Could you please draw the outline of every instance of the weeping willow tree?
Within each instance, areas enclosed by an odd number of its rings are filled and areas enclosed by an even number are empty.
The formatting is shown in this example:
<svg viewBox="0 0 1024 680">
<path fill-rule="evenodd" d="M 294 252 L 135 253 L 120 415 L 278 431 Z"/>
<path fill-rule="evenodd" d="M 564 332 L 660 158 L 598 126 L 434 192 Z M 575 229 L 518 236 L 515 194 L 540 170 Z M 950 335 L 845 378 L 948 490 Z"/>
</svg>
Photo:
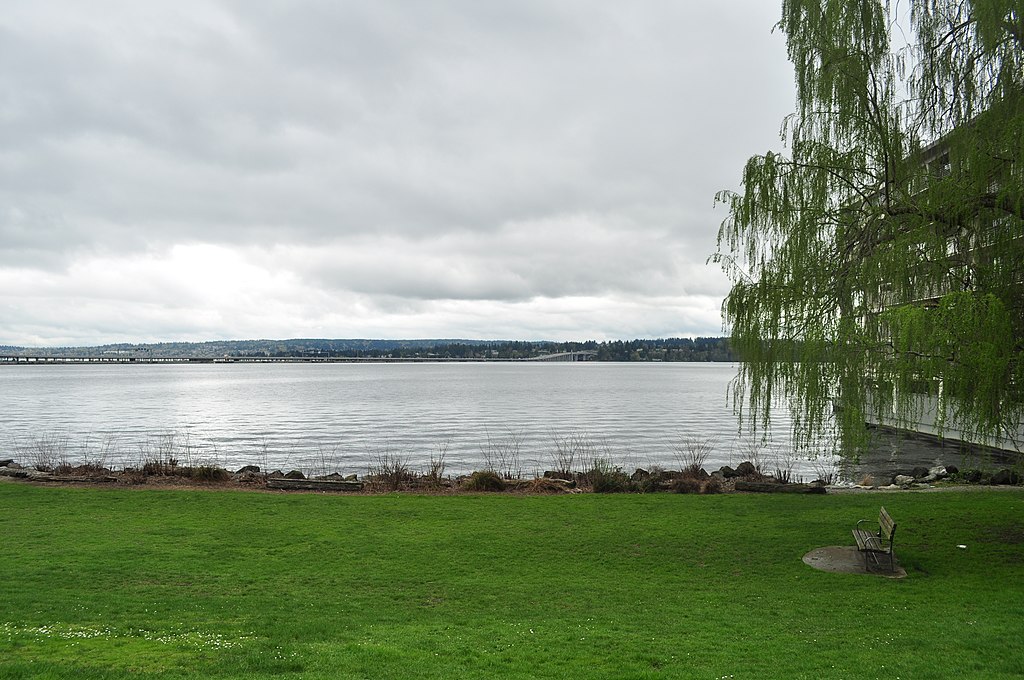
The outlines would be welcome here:
<svg viewBox="0 0 1024 680">
<path fill-rule="evenodd" d="M 783 0 L 782 29 L 796 73 L 797 107 L 781 127 L 787 152 L 754 156 L 744 166 L 741 192 L 721 192 L 717 199 L 729 206 L 714 255 L 734 284 L 722 308 L 733 346 L 743 360 L 733 396 L 746 417 L 760 427 L 767 427 L 773 402 L 788 402 L 798 448 L 817 446 L 834 413 L 843 452 L 853 455 L 866 441 L 865 421 L 882 415 L 894 426 L 913 428 L 931 412 L 941 433 L 986 442 L 1014 439 L 1024 411 L 1024 96 L 1024 2 L 1019 0 Z"/>
</svg>

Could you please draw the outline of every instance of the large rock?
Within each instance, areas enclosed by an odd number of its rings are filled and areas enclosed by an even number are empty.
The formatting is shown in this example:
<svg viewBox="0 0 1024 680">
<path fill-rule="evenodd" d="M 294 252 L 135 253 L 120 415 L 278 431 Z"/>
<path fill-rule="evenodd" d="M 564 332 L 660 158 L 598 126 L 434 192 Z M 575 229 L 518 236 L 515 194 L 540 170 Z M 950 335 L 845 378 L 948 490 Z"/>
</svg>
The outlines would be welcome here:
<svg viewBox="0 0 1024 680">
<path fill-rule="evenodd" d="M 929 475 L 929 469 L 923 466 L 913 467 L 911 474 L 915 479 L 923 479 Z"/>
<path fill-rule="evenodd" d="M 731 479 L 739 476 L 735 469 L 727 465 L 720 467 L 718 472 L 722 478 L 727 479 Z"/>
<path fill-rule="evenodd" d="M 914 477 L 907 475 L 896 475 L 893 479 L 893 484 L 901 486 L 906 486 L 911 484 L 915 481 Z"/>
<path fill-rule="evenodd" d="M 246 465 L 236 471 L 236 474 L 255 473 L 260 473 L 260 467 L 256 465 Z"/>
<path fill-rule="evenodd" d="M 12 459 L 2 459 L 4 460 L 0 460 L 0 467 L 8 467 L 12 465 L 15 461 Z"/>
<path fill-rule="evenodd" d="M 757 473 L 756 467 L 749 461 L 744 461 L 738 465 L 735 471 L 737 476 L 744 477 L 755 476 Z"/>
<path fill-rule="evenodd" d="M 302 480 L 306 478 L 304 474 L 300 471 L 296 470 L 292 470 L 283 476 L 286 477 L 284 478 L 298 480 Z"/>
<path fill-rule="evenodd" d="M 1020 478 L 1019 474 L 1008 469 L 1003 469 L 992 475 L 991 484 L 996 485 L 1016 485 L 1020 484 Z"/>
</svg>

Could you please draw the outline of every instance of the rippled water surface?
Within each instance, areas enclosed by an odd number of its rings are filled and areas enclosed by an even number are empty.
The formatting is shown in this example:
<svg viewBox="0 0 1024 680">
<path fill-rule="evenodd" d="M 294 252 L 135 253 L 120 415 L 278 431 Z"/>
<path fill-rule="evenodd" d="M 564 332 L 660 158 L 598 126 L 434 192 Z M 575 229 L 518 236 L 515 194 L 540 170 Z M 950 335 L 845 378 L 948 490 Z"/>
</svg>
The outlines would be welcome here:
<svg viewBox="0 0 1024 680">
<path fill-rule="evenodd" d="M 54 449 L 74 459 L 103 457 L 108 465 L 131 465 L 170 449 L 183 462 L 213 462 L 230 467 L 253 463 L 270 468 L 298 468 L 310 472 L 364 472 L 383 455 L 401 456 L 419 470 L 443 450 L 448 473 L 457 474 L 479 468 L 485 459 L 519 449 L 514 465 L 529 475 L 553 466 L 555 441 L 576 434 L 589 442 L 588 455 L 606 457 L 622 467 L 678 464 L 675 446 L 682 435 L 715 441 L 708 469 L 747 458 L 750 442 L 739 435 L 736 417 L 727 402 L 728 385 L 737 372 L 734 364 L 665 363 L 428 363 L 424 364 L 351 364 L 28 366 L 0 367 L 0 445 L 24 458 Z M 780 414 L 769 453 L 783 451 L 788 444 L 788 420 Z M 804 473 L 813 474 L 809 462 L 796 464 Z"/>
</svg>

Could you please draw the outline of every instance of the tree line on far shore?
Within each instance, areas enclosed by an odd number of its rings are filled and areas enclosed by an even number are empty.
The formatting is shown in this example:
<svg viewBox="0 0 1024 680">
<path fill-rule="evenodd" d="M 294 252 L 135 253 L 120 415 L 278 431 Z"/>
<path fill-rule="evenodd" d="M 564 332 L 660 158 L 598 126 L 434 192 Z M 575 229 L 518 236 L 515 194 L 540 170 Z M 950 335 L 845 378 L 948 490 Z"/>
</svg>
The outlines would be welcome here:
<svg viewBox="0 0 1024 680">
<path fill-rule="evenodd" d="M 640 339 L 631 340 L 571 342 L 527 341 L 439 341 L 420 344 L 364 341 L 354 345 L 348 342 L 307 340 L 279 342 L 277 347 L 239 352 L 239 356 L 297 357 L 302 356 L 388 358 L 403 359 L 527 359 L 550 354 L 586 351 L 595 352 L 593 360 L 602 361 L 730 362 L 736 360 L 729 347 L 727 338 L 716 337 Z"/>
<path fill-rule="evenodd" d="M 730 349 L 728 337 L 698 337 L 693 338 L 638 339 L 630 340 L 569 342 L 448 339 L 396 340 L 342 339 L 231 340 L 195 343 L 183 342 L 140 344 L 121 343 L 91 347 L 58 347 L 44 348 L 0 347 L 0 352 L 13 355 L 69 357 L 115 356 L 149 359 L 171 357 L 217 358 L 222 357 L 322 357 L 357 358 L 503 360 L 528 359 L 551 354 L 586 351 L 593 353 L 590 360 L 603 361 L 732 362 L 738 360 Z"/>
</svg>

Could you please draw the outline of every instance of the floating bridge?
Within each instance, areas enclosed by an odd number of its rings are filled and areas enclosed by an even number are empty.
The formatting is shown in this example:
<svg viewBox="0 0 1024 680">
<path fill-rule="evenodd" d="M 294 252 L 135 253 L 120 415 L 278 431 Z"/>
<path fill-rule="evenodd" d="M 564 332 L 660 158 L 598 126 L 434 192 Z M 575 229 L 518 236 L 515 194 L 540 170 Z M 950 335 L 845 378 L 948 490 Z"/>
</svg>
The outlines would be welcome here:
<svg viewBox="0 0 1024 680">
<path fill-rule="evenodd" d="M 525 359 L 525 361 L 566 361 L 570 362 L 585 361 L 589 361 L 595 359 L 597 355 L 597 351 L 593 350 L 583 350 L 581 351 L 566 352 L 544 355 Z"/>
</svg>

